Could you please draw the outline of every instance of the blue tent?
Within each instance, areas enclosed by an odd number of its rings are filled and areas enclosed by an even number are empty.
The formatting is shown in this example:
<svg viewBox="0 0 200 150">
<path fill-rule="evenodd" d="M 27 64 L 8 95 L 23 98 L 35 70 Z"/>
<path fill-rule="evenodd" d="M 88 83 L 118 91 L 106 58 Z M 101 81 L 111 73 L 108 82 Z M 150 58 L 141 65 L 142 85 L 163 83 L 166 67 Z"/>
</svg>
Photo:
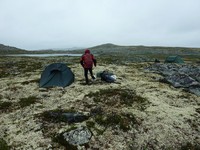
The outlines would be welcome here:
<svg viewBox="0 0 200 150">
<path fill-rule="evenodd" d="M 58 86 L 65 87 L 73 83 L 74 81 L 74 75 L 70 68 L 68 67 L 63 63 L 54 63 L 49 65 L 48 65 L 45 69 L 41 75 L 39 86 L 42 87 L 53 87 Z"/>
</svg>

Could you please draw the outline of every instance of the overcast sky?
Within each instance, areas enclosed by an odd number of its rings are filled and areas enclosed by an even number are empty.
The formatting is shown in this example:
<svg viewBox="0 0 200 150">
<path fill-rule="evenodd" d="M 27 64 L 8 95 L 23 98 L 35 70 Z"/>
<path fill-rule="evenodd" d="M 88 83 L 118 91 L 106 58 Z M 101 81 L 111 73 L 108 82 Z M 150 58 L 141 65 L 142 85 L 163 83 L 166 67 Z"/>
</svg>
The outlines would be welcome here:
<svg viewBox="0 0 200 150">
<path fill-rule="evenodd" d="M 53 48 L 87 47 L 94 46 L 106 43 L 111 43 L 119 45 L 134 45 L 157 46 L 171 46 L 194 47 L 200 47 L 200 0 L 0 0 L 0 43 L 3 44 L 29 50 Z"/>
</svg>

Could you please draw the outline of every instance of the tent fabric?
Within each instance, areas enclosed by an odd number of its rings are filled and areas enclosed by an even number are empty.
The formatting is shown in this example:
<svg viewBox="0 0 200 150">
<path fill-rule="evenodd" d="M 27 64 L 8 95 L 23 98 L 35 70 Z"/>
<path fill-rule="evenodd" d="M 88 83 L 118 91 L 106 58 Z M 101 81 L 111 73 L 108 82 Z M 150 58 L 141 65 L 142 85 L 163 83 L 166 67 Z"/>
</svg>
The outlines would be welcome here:
<svg viewBox="0 0 200 150">
<path fill-rule="evenodd" d="M 184 63 L 183 59 L 179 56 L 170 56 L 166 58 L 165 63 Z"/>
<path fill-rule="evenodd" d="M 54 87 L 56 86 L 65 87 L 73 83 L 74 81 L 74 75 L 70 68 L 68 67 L 63 63 L 54 63 L 49 65 L 44 69 L 44 70 L 41 75 L 39 86 L 42 87 Z"/>
</svg>

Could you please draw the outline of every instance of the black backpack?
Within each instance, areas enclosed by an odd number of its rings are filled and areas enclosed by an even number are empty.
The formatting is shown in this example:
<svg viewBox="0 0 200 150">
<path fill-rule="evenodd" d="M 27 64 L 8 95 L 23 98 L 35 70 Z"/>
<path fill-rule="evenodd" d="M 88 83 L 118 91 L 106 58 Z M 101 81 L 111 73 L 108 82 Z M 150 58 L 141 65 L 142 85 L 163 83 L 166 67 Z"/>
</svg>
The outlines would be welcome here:
<svg viewBox="0 0 200 150">
<path fill-rule="evenodd" d="M 114 74 L 107 71 L 103 71 L 100 75 L 101 79 L 102 80 L 110 83 L 115 82 L 116 79 L 112 77 Z"/>
</svg>

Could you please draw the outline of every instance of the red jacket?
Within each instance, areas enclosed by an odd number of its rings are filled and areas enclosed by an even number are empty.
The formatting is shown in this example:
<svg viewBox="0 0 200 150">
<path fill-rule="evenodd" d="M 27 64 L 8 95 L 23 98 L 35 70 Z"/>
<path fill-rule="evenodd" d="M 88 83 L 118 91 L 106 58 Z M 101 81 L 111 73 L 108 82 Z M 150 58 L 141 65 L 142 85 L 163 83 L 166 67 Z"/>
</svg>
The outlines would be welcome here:
<svg viewBox="0 0 200 150">
<path fill-rule="evenodd" d="M 83 67 L 86 68 L 92 68 L 94 63 L 95 67 L 96 65 L 96 60 L 92 54 L 91 55 L 90 50 L 86 49 L 88 50 L 85 50 L 85 54 L 83 56 L 82 54 L 81 61 L 80 62 Z"/>
</svg>

